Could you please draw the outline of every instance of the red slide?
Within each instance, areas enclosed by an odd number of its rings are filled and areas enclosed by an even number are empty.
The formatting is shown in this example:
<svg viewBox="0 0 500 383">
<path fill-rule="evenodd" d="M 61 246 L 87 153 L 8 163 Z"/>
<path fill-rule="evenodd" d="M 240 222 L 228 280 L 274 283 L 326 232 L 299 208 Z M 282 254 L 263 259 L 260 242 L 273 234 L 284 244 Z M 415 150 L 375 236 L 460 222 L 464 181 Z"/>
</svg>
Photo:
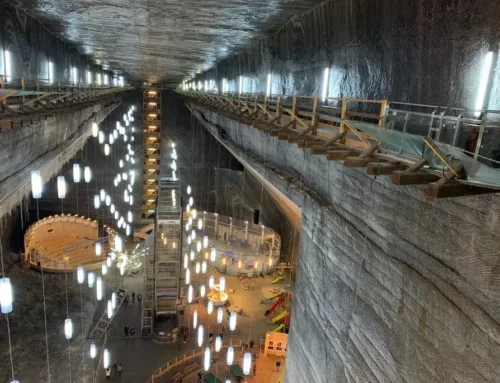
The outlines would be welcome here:
<svg viewBox="0 0 500 383">
<path fill-rule="evenodd" d="M 270 309 L 268 312 L 268 315 L 274 311 L 282 302 L 283 301 L 283 297 L 281 296 Z"/>
</svg>

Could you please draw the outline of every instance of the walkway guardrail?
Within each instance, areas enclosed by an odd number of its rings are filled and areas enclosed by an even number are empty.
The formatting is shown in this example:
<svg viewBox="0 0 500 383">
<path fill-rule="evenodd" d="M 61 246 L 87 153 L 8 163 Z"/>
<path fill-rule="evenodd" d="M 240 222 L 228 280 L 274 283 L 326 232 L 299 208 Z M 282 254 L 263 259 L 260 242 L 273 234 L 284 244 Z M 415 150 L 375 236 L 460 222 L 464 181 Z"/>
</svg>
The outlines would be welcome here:
<svg viewBox="0 0 500 383">
<path fill-rule="evenodd" d="M 392 183 L 398 185 L 427 184 L 426 195 L 433 198 L 438 198 L 494 192 L 500 191 L 500 171 L 495 169 L 500 166 L 500 111 L 490 110 L 474 110 L 378 100 L 347 98 L 327 98 L 321 101 L 319 97 L 257 94 L 219 94 L 190 91 L 178 91 L 190 104 L 199 105 L 273 136 L 311 150 L 312 155 L 325 155 L 329 161 L 343 161 L 345 167 L 365 168 L 369 175 L 392 175 Z"/>
<path fill-rule="evenodd" d="M 196 348 L 170 360 L 155 371 L 152 375 L 145 383 L 160 383 L 155 379 L 159 379 L 165 374 L 189 361 L 193 360 L 203 355 L 203 348 Z M 242 343 L 240 339 L 236 340 L 228 341 L 223 341 L 221 349 L 227 348 L 231 346 L 234 347 L 241 347 Z"/>
</svg>

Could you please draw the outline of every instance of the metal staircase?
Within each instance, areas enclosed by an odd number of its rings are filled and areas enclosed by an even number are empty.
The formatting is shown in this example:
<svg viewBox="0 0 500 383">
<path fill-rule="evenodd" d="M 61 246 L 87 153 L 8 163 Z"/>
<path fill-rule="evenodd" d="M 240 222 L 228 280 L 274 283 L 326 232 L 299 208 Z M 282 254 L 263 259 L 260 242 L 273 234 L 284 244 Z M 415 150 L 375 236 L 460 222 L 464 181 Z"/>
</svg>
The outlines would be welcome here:
<svg viewBox="0 0 500 383">
<path fill-rule="evenodd" d="M 116 307 L 111 318 L 107 318 L 107 312 L 105 309 L 99 320 L 90 333 L 89 332 L 88 338 L 104 338 L 106 332 L 122 304 L 126 298 L 128 294 L 126 290 L 120 289 L 117 293 L 117 302 Z"/>
</svg>

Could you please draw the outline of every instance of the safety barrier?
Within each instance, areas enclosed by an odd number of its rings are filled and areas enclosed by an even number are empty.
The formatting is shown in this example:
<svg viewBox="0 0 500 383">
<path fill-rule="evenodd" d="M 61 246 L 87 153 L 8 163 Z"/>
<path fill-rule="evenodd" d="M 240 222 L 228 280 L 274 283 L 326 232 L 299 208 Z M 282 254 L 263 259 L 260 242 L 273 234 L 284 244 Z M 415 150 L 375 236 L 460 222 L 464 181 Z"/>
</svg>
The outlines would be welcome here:
<svg viewBox="0 0 500 383">
<path fill-rule="evenodd" d="M 154 380 L 160 378 L 168 372 L 179 366 L 196 358 L 202 356 L 203 352 L 203 348 L 198 348 L 187 352 L 169 361 L 156 370 L 146 382 L 147 383 L 154 383 L 160 381 Z M 227 348 L 231 346 L 234 347 L 241 347 L 242 343 L 240 339 L 236 340 L 228 341 L 223 341 L 221 349 Z"/>
</svg>

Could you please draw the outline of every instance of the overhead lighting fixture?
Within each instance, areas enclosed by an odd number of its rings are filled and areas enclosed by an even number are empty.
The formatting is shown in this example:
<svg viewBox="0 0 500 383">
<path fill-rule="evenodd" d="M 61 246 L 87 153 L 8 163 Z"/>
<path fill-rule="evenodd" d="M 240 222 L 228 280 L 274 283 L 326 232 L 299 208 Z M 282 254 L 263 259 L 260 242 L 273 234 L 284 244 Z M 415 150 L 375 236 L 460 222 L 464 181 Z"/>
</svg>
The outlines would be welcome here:
<svg viewBox="0 0 500 383">
<path fill-rule="evenodd" d="M 43 186 L 41 176 L 41 174 L 39 170 L 35 170 L 31 172 L 31 183 L 33 198 L 36 199 L 40 199 L 42 196 Z"/>
<path fill-rule="evenodd" d="M 321 98 L 323 102 L 325 102 L 328 96 L 329 84 L 329 75 L 330 71 L 329 68 L 325 68 L 324 72 L 323 81 L 322 93 Z"/>
<path fill-rule="evenodd" d="M 267 76 L 266 91 L 266 96 L 271 96 L 272 88 L 272 74 L 270 73 L 269 72 Z"/>
<path fill-rule="evenodd" d="M 66 197 L 66 193 L 67 189 L 65 180 L 64 176 L 58 176 L 57 179 L 57 189 L 58 197 L 59 199 L 63 199 Z"/>
<path fill-rule="evenodd" d="M 90 167 L 86 166 L 84 168 L 84 180 L 87 184 L 88 183 L 91 181 L 91 171 Z"/>
<path fill-rule="evenodd" d="M 488 88 L 491 71 L 493 56 L 493 52 L 489 51 L 486 55 L 484 61 L 480 79 L 480 85 L 479 83 L 478 94 L 475 109 L 476 109 L 475 116 L 479 117 L 481 113 L 480 111 L 484 108 L 485 97 Z"/>
</svg>

